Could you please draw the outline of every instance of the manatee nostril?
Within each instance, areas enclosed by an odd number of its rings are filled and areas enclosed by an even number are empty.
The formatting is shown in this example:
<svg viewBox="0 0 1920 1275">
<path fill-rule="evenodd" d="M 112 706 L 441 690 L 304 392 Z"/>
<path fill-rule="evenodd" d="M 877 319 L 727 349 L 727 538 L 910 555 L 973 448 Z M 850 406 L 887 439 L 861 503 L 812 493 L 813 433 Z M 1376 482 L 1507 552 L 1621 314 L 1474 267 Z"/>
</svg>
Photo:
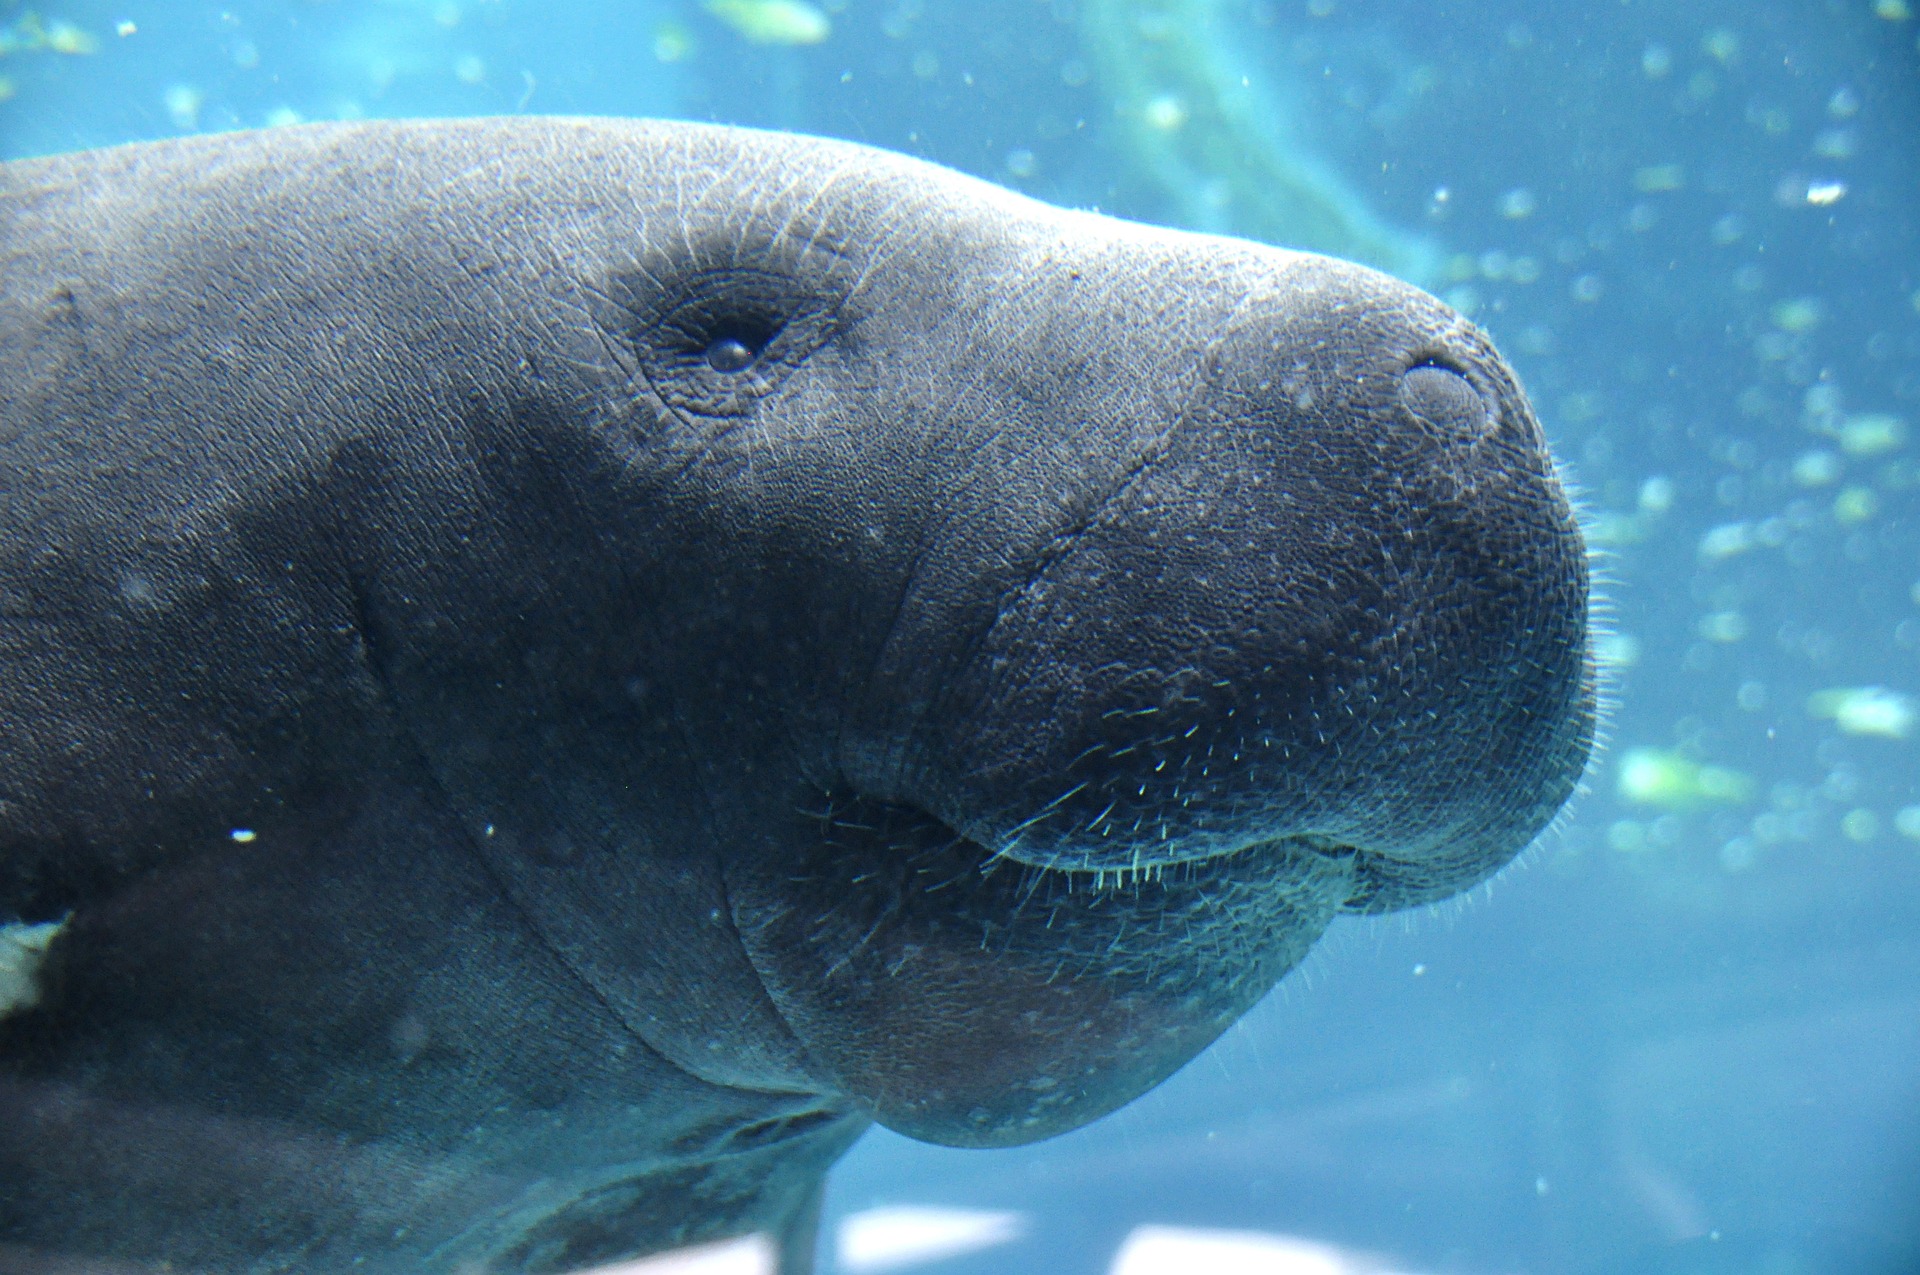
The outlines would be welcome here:
<svg viewBox="0 0 1920 1275">
<path fill-rule="evenodd" d="M 735 336 L 722 336 L 712 341 L 705 350 L 705 360 L 715 372 L 732 373 L 743 370 L 753 362 L 756 356 L 755 350 L 746 342 Z"/>
<path fill-rule="evenodd" d="M 1452 368 L 1429 361 L 1410 368 L 1401 379 L 1401 402 L 1412 416 L 1444 439 L 1467 442 L 1477 441 L 1491 431 L 1494 421 L 1485 399 L 1464 375 Z"/>
</svg>

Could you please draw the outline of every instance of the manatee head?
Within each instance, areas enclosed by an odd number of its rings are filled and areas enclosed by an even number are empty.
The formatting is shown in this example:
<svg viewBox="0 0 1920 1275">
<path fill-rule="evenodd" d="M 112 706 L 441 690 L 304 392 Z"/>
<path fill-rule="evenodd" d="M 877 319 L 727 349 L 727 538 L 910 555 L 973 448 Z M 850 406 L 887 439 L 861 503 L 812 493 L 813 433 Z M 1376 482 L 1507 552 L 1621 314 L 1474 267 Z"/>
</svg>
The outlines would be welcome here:
<svg viewBox="0 0 1920 1275">
<path fill-rule="evenodd" d="M 673 596 L 690 747 L 727 762 L 710 770 L 733 924 L 766 992 L 818 1077 L 897 1130 L 974 1146 L 1022 1141 L 1073 1127 L 1136 1096 L 1186 1061 L 1274 984 L 1336 914 L 1407 907 L 1470 887 L 1516 856 L 1567 801 L 1588 757 L 1594 717 L 1585 550 L 1538 425 L 1512 373 L 1478 329 L 1427 294 L 1371 270 L 1322 257 L 1055 210 L 940 170 L 835 144 L 776 145 L 747 133 L 710 133 L 693 149 L 671 213 L 681 227 L 609 275 L 592 310 L 630 378 L 618 384 L 647 508 L 674 519 L 684 586 Z"/>
<path fill-rule="evenodd" d="M 1085 1124 L 1166 1078 L 1268 992 L 1338 914 L 1412 906 L 1471 886 L 1512 858 L 1554 816 L 1585 766 L 1594 718 L 1584 550 L 1537 425 L 1510 372 L 1473 326 L 1412 287 L 1329 259 L 1057 210 L 923 163 L 843 144 L 679 123 L 510 119 L 309 125 L 8 165 L 0 297 L 0 451 L 19 476 L 0 573 L 19 639 L 0 668 L 6 792 L 0 804 L 0 919 L 58 925 L 31 961 L 30 993 L 1 1006 L 0 1230 L 31 1245 L 114 1229 L 99 1255 L 209 1267 L 359 1259 L 560 1269 L 772 1225 L 804 1245 L 819 1173 L 869 1116 L 909 1135 L 968 1146 L 1022 1142 Z M 175 1129 L 205 1155 L 149 1155 Z M 99 1114 L 74 1141 L 71 1097 Z"/>
</svg>

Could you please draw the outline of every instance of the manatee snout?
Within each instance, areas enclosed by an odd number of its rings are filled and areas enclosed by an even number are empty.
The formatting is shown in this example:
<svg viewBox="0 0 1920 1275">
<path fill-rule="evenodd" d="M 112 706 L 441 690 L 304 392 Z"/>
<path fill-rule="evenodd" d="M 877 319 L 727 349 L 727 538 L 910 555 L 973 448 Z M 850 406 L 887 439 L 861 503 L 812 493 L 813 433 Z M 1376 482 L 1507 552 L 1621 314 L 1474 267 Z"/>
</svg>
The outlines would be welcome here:
<svg viewBox="0 0 1920 1275">
<path fill-rule="evenodd" d="M 1589 747 L 1593 715 L 1584 546 L 1534 416 L 1510 369 L 1475 328 L 1423 293 L 1357 266 L 1297 257 L 1242 303 L 1205 353 L 1193 392 L 1094 513 L 1056 536 L 970 661 L 930 808 L 994 853 L 1037 868 L 1128 874 L 1228 855 L 1280 841 L 1353 863 L 1352 910 L 1383 910 L 1453 893 L 1492 873 L 1536 835 L 1569 795 Z"/>
<path fill-rule="evenodd" d="M 779 885 L 741 919 L 758 972 L 812 1059 L 888 1127 L 933 1141 L 1000 1146 L 1073 1128 L 1145 1091 L 1190 1058 L 1275 984 L 1338 913 L 1406 907 L 1464 890 L 1514 857 L 1560 809 L 1585 767 L 1594 721 L 1585 548 L 1537 422 L 1511 371 L 1478 330 L 1432 297 L 1367 269 L 1321 258 L 1173 234 L 1126 238 L 1122 289 L 1100 287 L 1103 223 L 1075 244 L 1094 264 L 1030 271 L 1070 278 L 1022 310 L 983 303 L 968 335 L 992 333 L 992 362 L 970 372 L 969 457 L 1020 440 L 924 537 L 870 702 L 909 710 L 840 736 L 838 785 L 803 855 L 780 861 Z"/>
</svg>

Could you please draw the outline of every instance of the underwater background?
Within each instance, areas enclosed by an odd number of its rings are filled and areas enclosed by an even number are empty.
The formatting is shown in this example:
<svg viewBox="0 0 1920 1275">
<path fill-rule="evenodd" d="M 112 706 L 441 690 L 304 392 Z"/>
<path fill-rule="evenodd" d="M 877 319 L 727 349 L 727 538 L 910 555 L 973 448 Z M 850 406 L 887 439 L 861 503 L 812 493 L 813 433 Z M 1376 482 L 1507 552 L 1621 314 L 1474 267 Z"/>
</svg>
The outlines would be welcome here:
<svg viewBox="0 0 1920 1275">
<path fill-rule="evenodd" d="M 1210 1051 L 1148 1097 L 1080 1132 L 1024 1150 L 961 1153 L 875 1132 L 834 1172 L 823 1234 L 823 1270 L 1082 1273 L 1601 1272 L 1920 1273 L 1920 19 L 1911 0 L 1627 0 L 1591 5 L 1365 0 L 287 0 L 208 5 L 182 0 L 0 0 L 0 158 L 322 118 L 534 112 L 674 116 L 827 134 L 906 151 L 1059 203 L 1351 256 L 1428 286 L 1488 329 L 1519 371 L 1582 499 L 1604 591 L 1609 743 L 1567 819 L 1514 867 L 1464 901 L 1410 915 L 1340 922 L 1309 961 Z"/>
</svg>

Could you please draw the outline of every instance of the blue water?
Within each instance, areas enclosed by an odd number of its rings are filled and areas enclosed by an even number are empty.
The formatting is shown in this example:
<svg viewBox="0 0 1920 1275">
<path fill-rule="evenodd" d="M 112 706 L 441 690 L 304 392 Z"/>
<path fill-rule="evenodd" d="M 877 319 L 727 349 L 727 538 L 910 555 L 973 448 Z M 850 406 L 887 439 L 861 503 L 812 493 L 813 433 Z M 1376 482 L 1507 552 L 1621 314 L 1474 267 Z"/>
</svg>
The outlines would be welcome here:
<svg viewBox="0 0 1920 1275">
<path fill-rule="evenodd" d="M 1340 923 L 1310 961 L 1208 1054 L 1133 1107 L 1075 1134 L 1027 1150 L 957 1153 L 875 1133 L 838 1170 L 829 1195 L 825 1263 L 842 1219 L 887 1204 L 1018 1212 L 1018 1238 L 912 1270 L 1104 1272 L 1137 1225 L 1225 1229 L 1314 1241 L 1327 1265 L 1246 1269 L 1445 1272 L 1920 1272 L 1920 16 L 1911 0 L 1444 5 L 1425 0 L 1124 4 L 851 0 L 812 11 L 831 28 L 818 42 L 755 44 L 695 4 L 505 0 L 193 4 L 0 1 L 0 158 L 303 119 L 528 112 L 670 115 L 833 134 L 924 156 L 1062 203 L 1386 258 L 1474 315 L 1516 364 L 1584 502 L 1607 582 L 1610 746 L 1564 826 L 1470 900 L 1418 914 Z M 1311 201 L 1375 236 L 1326 243 Z M 1309 208 L 1264 207 L 1260 193 L 1298 176 Z M 1203 129 L 1228 129 L 1229 147 L 1183 149 Z M 1252 122 L 1205 109 L 1247 93 Z M 1165 89 L 1128 98 L 1129 66 Z"/>
</svg>

